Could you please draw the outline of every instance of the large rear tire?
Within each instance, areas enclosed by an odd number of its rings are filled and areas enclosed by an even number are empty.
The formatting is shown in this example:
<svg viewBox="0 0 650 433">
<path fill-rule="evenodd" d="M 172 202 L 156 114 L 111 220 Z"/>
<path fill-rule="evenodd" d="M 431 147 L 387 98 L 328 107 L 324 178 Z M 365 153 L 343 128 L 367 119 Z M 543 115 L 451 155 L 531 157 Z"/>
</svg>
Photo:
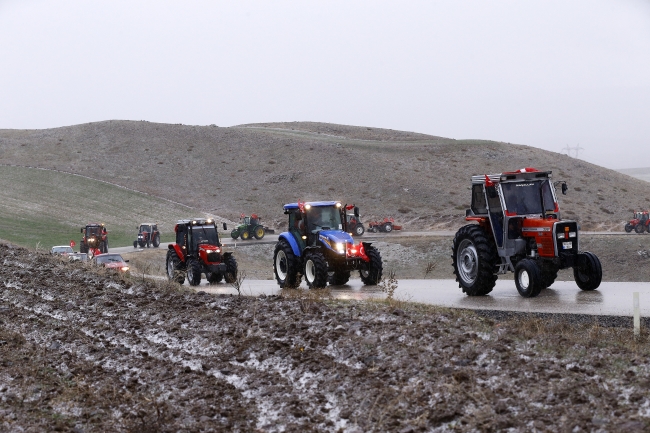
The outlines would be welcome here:
<svg viewBox="0 0 650 433">
<path fill-rule="evenodd" d="M 645 229 L 642 223 L 638 223 L 634 228 L 635 232 L 639 234 L 640 234 L 644 233 Z"/>
<path fill-rule="evenodd" d="M 175 251 L 168 249 L 166 260 L 167 274 L 169 281 L 174 281 L 181 284 L 185 281 L 185 275 L 182 263 Z"/>
<path fill-rule="evenodd" d="M 327 284 L 328 275 L 327 272 L 327 263 L 322 253 L 317 251 L 311 251 L 306 253 L 305 258 L 304 270 L 303 274 L 308 285 L 312 289 L 324 288 Z"/>
<path fill-rule="evenodd" d="M 224 257 L 224 262 L 226 265 L 226 272 L 224 276 L 225 282 L 230 284 L 234 283 L 237 279 L 238 271 L 238 265 L 236 259 L 230 254 Z"/>
<path fill-rule="evenodd" d="M 242 240 L 246 240 L 250 239 L 250 234 L 247 230 L 243 230 L 240 234 L 240 236 Z"/>
<path fill-rule="evenodd" d="M 534 260 L 528 259 L 520 260 L 515 267 L 515 281 L 517 289 L 520 295 L 526 298 L 529 298 L 538 296 L 542 289 L 541 278 L 541 271 L 539 266 Z"/>
<path fill-rule="evenodd" d="M 153 239 L 153 246 L 154 248 L 158 248 L 160 244 L 160 235 L 158 234 L 156 234 Z"/>
<path fill-rule="evenodd" d="M 629 223 L 626 223 L 625 226 L 625 231 L 628 233 L 633 232 L 631 231 L 635 228 Z"/>
<path fill-rule="evenodd" d="M 133 242 L 133 247 L 136 248 L 138 247 L 138 242 L 136 241 Z"/>
<path fill-rule="evenodd" d="M 389 233 L 393 231 L 393 227 L 392 223 L 388 222 L 383 225 L 383 231 Z"/>
<path fill-rule="evenodd" d="M 350 277 L 350 271 L 338 270 L 331 273 L 333 274 L 329 276 L 328 281 L 330 285 L 334 285 L 337 286 L 346 284 L 349 281 Z"/>
<path fill-rule="evenodd" d="M 360 270 L 360 277 L 362 281 L 365 285 L 374 285 L 378 284 L 381 280 L 383 272 L 383 265 L 380 253 L 375 247 L 371 246 L 367 246 L 366 247 L 364 243 L 366 255 L 370 258 L 367 269 Z"/>
<path fill-rule="evenodd" d="M 273 261 L 274 265 L 274 272 L 276 280 L 281 288 L 297 288 L 300 284 L 299 267 L 298 258 L 295 256 L 291 247 L 285 240 L 280 240 L 276 245 L 274 252 L 274 257 Z"/>
<path fill-rule="evenodd" d="M 201 266 L 197 259 L 188 259 L 187 268 L 187 277 L 188 283 L 192 286 L 198 286 L 201 281 Z"/>
<path fill-rule="evenodd" d="M 360 236 L 364 234 L 365 230 L 364 226 L 360 223 L 356 225 L 356 226 L 354 229 L 354 233 L 356 236 Z"/>
<path fill-rule="evenodd" d="M 579 254 L 578 261 L 583 263 L 582 265 L 574 267 L 574 278 L 579 288 L 585 291 L 591 291 L 598 288 L 602 280 L 602 269 L 601 264 L 598 258 L 595 254 L 588 252 Z"/>
<path fill-rule="evenodd" d="M 452 249 L 452 265 L 460 288 L 469 296 L 484 296 L 492 291 L 496 283 L 497 277 L 495 273 L 498 257 L 494 243 L 488 238 L 484 230 L 479 225 L 471 224 L 460 228 L 454 238 Z"/>
<path fill-rule="evenodd" d="M 265 231 L 263 226 L 257 226 L 254 230 L 253 234 L 254 234 L 255 239 L 260 240 L 264 237 L 265 233 Z"/>
</svg>

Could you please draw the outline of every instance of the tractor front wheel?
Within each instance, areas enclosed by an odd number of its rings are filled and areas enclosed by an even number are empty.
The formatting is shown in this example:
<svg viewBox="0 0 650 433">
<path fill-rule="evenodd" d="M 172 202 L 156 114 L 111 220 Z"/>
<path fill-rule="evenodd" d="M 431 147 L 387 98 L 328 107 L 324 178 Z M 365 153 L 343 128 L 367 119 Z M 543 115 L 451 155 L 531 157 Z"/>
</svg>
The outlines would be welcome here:
<svg viewBox="0 0 650 433">
<path fill-rule="evenodd" d="M 254 235 L 255 239 L 260 240 L 264 237 L 265 233 L 265 231 L 264 227 L 260 226 L 257 226 L 254 230 Z"/>
<path fill-rule="evenodd" d="M 326 287 L 328 277 L 327 270 L 327 263 L 322 253 L 316 251 L 312 251 L 305 254 L 304 276 L 309 288 L 316 289 Z"/>
<path fill-rule="evenodd" d="M 137 248 L 138 244 L 138 242 L 136 241 L 133 242 L 133 247 L 136 248 Z"/>
<path fill-rule="evenodd" d="M 167 269 L 167 276 L 170 281 L 174 281 L 180 284 L 184 283 L 185 277 L 182 267 L 182 263 L 175 251 L 169 249 L 167 253 L 166 261 Z"/>
<path fill-rule="evenodd" d="M 574 278 L 579 288 L 585 291 L 591 291 L 598 288 L 602 280 L 602 269 L 601 264 L 597 256 L 590 252 L 585 252 L 578 255 L 578 262 L 582 264 L 574 267 Z"/>
<path fill-rule="evenodd" d="M 144 241 L 139 241 L 138 243 L 140 247 L 140 248 L 144 248 L 145 245 Z"/>
<path fill-rule="evenodd" d="M 237 229 L 233 229 L 231 232 L 231 236 L 233 239 L 237 239 L 240 235 L 240 231 Z"/>
<path fill-rule="evenodd" d="M 157 233 L 153 239 L 153 246 L 154 248 L 158 248 L 160 244 L 160 235 L 158 234 Z"/>
<path fill-rule="evenodd" d="M 354 227 L 354 232 L 356 236 L 360 236 L 364 234 L 365 230 L 364 226 L 361 224 L 357 224 L 355 228 Z"/>
<path fill-rule="evenodd" d="M 382 277 L 383 269 L 383 265 L 380 253 L 375 247 L 371 246 L 366 246 L 365 248 L 366 254 L 370 260 L 367 264 L 367 269 L 360 270 L 360 277 L 362 281 L 365 285 L 375 285 L 379 283 Z"/>
<path fill-rule="evenodd" d="M 393 231 L 393 227 L 392 223 L 385 223 L 383 226 L 383 231 L 389 233 Z"/>
<path fill-rule="evenodd" d="M 237 280 L 238 270 L 238 266 L 235 258 L 231 254 L 224 257 L 224 262 L 226 265 L 225 282 L 229 284 L 233 283 Z"/>
<path fill-rule="evenodd" d="M 479 225 L 471 224 L 460 228 L 454 238 L 452 249 L 452 265 L 460 288 L 469 296 L 481 296 L 486 295 L 492 291 L 496 283 L 497 277 L 495 273 L 498 257 L 494 243 L 489 240 L 484 230 Z"/>
<path fill-rule="evenodd" d="M 188 259 L 187 268 L 187 280 L 191 286 L 199 286 L 201 279 L 201 266 L 197 259 Z"/>
<path fill-rule="evenodd" d="M 339 270 L 335 271 L 329 276 L 328 281 L 330 285 L 334 285 L 337 286 L 346 284 L 349 281 L 350 277 L 350 271 L 344 271 Z"/>
<path fill-rule="evenodd" d="M 542 289 L 542 280 L 540 267 L 538 265 L 534 260 L 528 259 L 520 260 L 515 267 L 515 281 L 517 289 L 520 295 L 526 298 L 534 297 L 538 296 Z"/>
<path fill-rule="evenodd" d="M 640 234 L 644 233 L 645 229 L 642 223 L 638 223 L 634 228 L 635 232 L 639 234 Z"/>
<path fill-rule="evenodd" d="M 628 223 L 626 223 L 625 226 L 625 232 L 630 233 L 634 228 L 632 224 Z"/>
<path fill-rule="evenodd" d="M 299 266 L 297 257 L 295 256 L 291 247 L 285 240 L 280 240 L 275 248 L 273 261 L 274 265 L 274 272 L 276 280 L 281 288 L 296 288 L 300 285 Z"/>
</svg>

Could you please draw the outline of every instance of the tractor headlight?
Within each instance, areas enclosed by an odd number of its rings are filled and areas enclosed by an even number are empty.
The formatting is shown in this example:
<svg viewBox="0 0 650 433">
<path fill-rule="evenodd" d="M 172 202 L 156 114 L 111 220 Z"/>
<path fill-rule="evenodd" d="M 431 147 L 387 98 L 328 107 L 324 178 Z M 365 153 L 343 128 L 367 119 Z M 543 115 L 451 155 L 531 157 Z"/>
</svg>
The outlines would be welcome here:
<svg viewBox="0 0 650 433">
<path fill-rule="evenodd" d="M 340 242 L 335 244 L 335 250 L 340 254 L 344 254 L 345 252 L 345 246 L 344 244 Z"/>
<path fill-rule="evenodd" d="M 558 233 L 557 236 L 558 239 L 565 239 L 565 233 Z"/>
<path fill-rule="evenodd" d="M 569 238 L 575 238 L 576 236 L 576 232 L 569 232 Z"/>
</svg>

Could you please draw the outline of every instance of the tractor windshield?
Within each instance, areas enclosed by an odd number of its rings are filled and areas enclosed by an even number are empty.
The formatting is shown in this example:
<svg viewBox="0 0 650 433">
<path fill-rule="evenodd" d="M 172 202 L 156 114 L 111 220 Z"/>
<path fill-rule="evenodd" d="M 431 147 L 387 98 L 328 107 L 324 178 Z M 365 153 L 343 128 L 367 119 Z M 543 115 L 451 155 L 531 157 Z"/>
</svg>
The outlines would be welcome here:
<svg viewBox="0 0 650 433">
<path fill-rule="evenodd" d="M 141 233 L 145 232 L 150 233 L 151 233 L 151 226 L 145 225 L 141 225 L 139 231 Z"/>
<path fill-rule="evenodd" d="M 218 235 L 216 229 L 213 225 L 205 225 L 201 226 L 193 226 L 192 229 L 192 249 L 194 250 L 200 245 L 212 245 L 214 246 L 219 245 Z"/>
<path fill-rule="evenodd" d="M 333 206 L 311 207 L 307 212 L 308 229 L 311 233 L 321 230 L 342 230 L 343 228 L 340 212 L 338 208 Z"/>
<path fill-rule="evenodd" d="M 86 227 L 86 235 L 87 237 L 92 236 L 100 236 L 102 231 L 102 228 L 99 226 L 94 226 L 92 227 Z"/>
<path fill-rule="evenodd" d="M 555 205 L 549 182 L 547 181 L 525 181 L 527 182 L 506 183 L 502 183 L 501 186 L 508 211 L 520 215 L 542 214 L 543 210 L 549 212 L 554 212 Z"/>
</svg>

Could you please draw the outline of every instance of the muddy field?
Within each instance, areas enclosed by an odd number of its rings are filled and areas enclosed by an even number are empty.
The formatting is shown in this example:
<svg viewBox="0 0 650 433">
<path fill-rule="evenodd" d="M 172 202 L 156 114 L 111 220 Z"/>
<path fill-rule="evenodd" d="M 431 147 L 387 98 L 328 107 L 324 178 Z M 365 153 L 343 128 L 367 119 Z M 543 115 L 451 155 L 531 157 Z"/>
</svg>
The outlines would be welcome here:
<svg viewBox="0 0 650 433">
<path fill-rule="evenodd" d="M 0 300 L 0 431 L 64 431 L 85 432 L 120 431 L 343 431 L 350 432 L 373 431 L 646 431 L 650 426 L 650 379 L 648 337 L 644 334 L 635 342 L 629 329 L 574 321 L 571 317 L 505 319 L 412 304 L 381 302 L 349 302 L 330 300 L 326 294 L 303 291 L 259 298 L 216 296 L 184 290 L 179 286 L 121 277 L 37 253 L 0 244 L 2 290 Z"/>
</svg>

